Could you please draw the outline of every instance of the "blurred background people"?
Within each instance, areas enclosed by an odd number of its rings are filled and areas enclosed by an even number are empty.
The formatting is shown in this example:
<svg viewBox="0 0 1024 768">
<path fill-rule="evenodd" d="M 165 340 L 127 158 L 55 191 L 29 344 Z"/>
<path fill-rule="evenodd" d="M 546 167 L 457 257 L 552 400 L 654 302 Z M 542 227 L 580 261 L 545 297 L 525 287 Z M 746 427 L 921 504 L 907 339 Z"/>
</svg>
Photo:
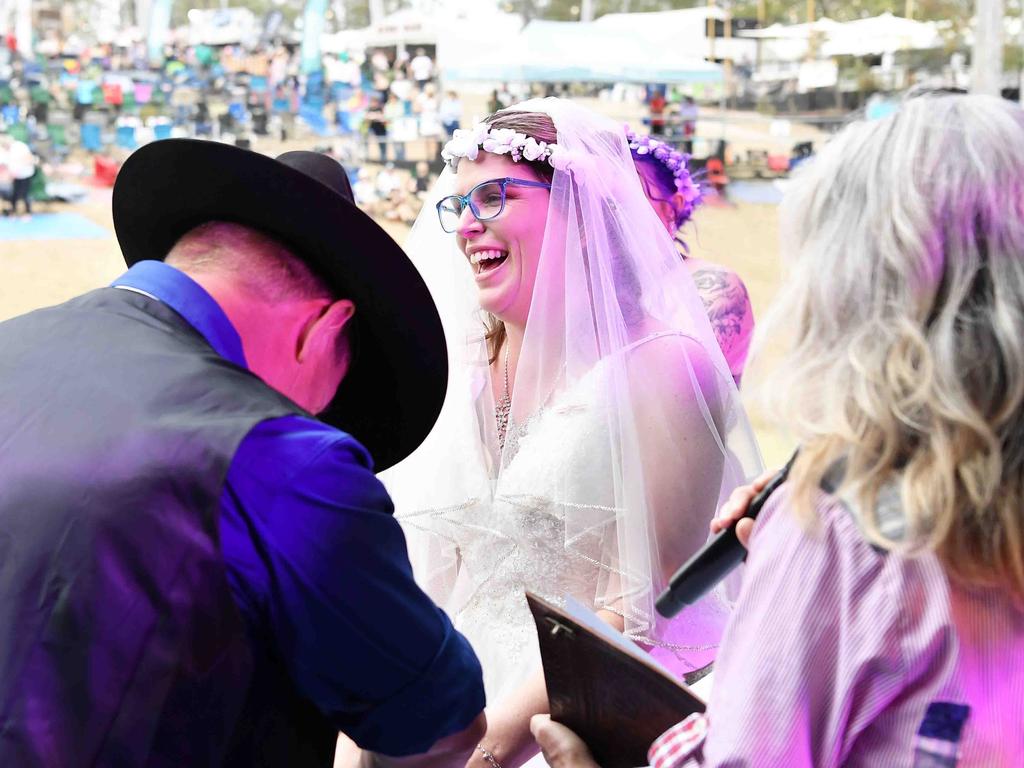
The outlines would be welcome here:
<svg viewBox="0 0 1024 768">
<path fill-rule="evenodd" d="M 26 143 L 6 137 L 0 137 L 0 166 L 4 167 L 11 180 L 10 206 L 9 215 L 17 215 L 19 200 L 22 204 L 23 209 L 22 220 L 29 220 L 32 214 L 31 195 L 32 180 L 37 168 L 37 160 L 33 153 Z"/>
</svg>

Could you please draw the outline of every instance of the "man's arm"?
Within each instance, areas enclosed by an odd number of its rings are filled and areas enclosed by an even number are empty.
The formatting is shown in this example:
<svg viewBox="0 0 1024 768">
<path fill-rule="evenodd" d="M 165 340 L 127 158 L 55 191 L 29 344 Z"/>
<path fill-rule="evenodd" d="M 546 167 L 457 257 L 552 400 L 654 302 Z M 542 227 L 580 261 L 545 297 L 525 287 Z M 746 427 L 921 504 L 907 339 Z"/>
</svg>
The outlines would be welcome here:
<svg viewBox="0 0 1024 768">
<path fill-rule="evenodd" d="M 361 747 L 394 757 L 405 757 L 436 749 L 448 755 L 463 746 L 484 706 L 482 674 L 474 652 L 445 615 L 414 582 L 403 533 L 393 516 L 391 501 L 371 470 L 367 452 L 355 441 L 315 422 L 293 416 L 262 424 L 241 446 L 229 474 L 229 487 L 256 553 L 253 562 L 235 564 L 233 579 L 251 592 L 246 613 L 258 615 L 260 627 L 300 693 Z"/>
</svg>

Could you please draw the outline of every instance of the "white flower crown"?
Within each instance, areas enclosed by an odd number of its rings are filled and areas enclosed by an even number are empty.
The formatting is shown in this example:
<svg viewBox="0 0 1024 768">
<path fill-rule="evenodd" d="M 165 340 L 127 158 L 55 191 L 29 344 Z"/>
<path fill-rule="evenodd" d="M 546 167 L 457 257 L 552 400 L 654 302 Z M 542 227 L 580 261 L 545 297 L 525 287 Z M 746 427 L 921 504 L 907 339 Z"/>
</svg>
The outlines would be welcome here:
<svg viewBox="0 0 1024 768">
<path fill-rule="evenodd" d="M 453 171 L 457 171 L 458 162 L 464 157 L 472 161 L 477 159 L 480 150 L 494 154 L 508 154 L 515 163 L 521 160 L 532 161 L 546 161 L 554 167 L 558 168 L 557 160 L 560 150 L 558 144 L 549 144 L 509 128 L 492 128 L 486 123 L 478 123 L 471 129 L 456 129 L 451 140 L 447 142 L 440 155 Z"/>
</svg>

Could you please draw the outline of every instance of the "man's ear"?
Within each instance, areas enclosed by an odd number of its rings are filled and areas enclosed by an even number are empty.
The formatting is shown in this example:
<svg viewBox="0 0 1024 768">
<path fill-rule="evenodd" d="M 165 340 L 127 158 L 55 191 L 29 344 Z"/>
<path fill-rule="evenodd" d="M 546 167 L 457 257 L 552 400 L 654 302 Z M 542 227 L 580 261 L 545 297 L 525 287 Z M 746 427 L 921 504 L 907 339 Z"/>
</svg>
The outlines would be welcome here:
<svg viewBox="0 0 1024 768">
<path fill-rule="evenodd" d="M 312 315 L 301 338 L 297 358 L 301 363 L 308 354 L 319 354 L 328 349 L 333 350 L 337 349 L 338 340 L 344 329 L 355 313 L 355 306 L 353 302 L 347 299 L 340 299 L 320 306 L 318 314 Z"/>
</svg>

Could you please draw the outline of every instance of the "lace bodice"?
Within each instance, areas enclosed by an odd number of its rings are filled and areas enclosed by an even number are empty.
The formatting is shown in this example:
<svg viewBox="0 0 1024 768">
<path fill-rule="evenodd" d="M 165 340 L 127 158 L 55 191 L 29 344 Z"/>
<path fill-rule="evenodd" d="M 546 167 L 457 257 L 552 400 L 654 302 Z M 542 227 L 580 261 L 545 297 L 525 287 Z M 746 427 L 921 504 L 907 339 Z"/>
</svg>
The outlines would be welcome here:
<svg viewBox="0 0 1024 768">
<path fill-rule="evenodd" d="M 523 593 L 528 589 L 557 604 L 569 593 L 591 606 L 605 577 L 595 557 L 588 558 L 588 551 L 614 545 L 600 529 L 579 537 L 580 548 L 566 545 L 565 506 L 591 506 L 595 522 L 614 520 L 614 509 L 606 505 L 614 498 L 603 413 L 593 375 L 540 414 L 518 438 L 518 449 L 495 483 L 493 502 L 474 507 L 470 529 L 459 532 L 460 581 L 472 595 L 452 612 L 456 627 L 468 637 L 481 658 L 489 702 L 494 702 L 519 685 L 539 663 L 535 627 Z"/>
<path fill-rule="evenodd" d="M 627 574 L 616 568 L 622 537 L 639 533 L 620 530 L 624 515 L 616 500 L 627 497 L 613 439 L 615 410 L 609 402 L 608 367 L 599 365 L 553 401 L 526 425 L 508 427 L 516 450 L 494 483 L 491 497 L 446 514 L 443 522 L 435 520 L 434 530 L 454 545 L 458 573 L 454 590 L 445 607 L 458 629 L 468 637 L 481 659 L 489 703 L 494 704 L 516 689 L 540 665 L 535 626 L 523 593 L 528 590 L 560 605 L 567 594 L 593 609 L 607 606 L 608 598 L 628 590 L 651 589 L 648 569 L 641 574 Z M 682 621 L 694 630 L 684 633 L 686 663 L 681 663 L 670 648 L 654 650 L 681 673 L 709 663 L 728 614 L 724 605 L 713 601 L 694 607 Z"/>
</svg>

